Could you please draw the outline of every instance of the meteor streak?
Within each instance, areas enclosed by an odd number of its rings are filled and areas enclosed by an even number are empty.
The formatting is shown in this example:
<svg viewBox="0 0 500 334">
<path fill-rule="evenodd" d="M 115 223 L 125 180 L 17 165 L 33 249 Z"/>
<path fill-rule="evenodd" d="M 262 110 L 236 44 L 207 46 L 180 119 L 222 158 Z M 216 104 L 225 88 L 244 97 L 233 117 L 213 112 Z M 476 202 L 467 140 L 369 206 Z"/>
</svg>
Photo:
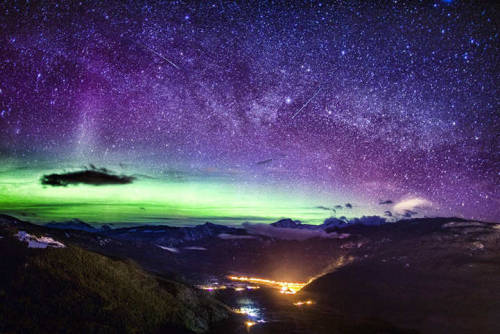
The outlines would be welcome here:
<svg viewBox="0 0 500 334">
<path fill-rule="evenodd" d="M 171 65 L 177 69 L 179 70 L 181 68 L 178 66 L 170 60 L 160 53 L 151 48 L 145 44 L 144 44 L 140 42 L 135 42 L 138 44 L 142 46 L 148 50 L 162 59 L 166 61 Z"/>
<path fill-rule="evenodd" d="M 316 97 L 316 95 L 320 92 L 321 88 L 320 86 L 318 89 L 306 103 L 290 118 L 294 119 L 310 102 Z"/>
</svg>

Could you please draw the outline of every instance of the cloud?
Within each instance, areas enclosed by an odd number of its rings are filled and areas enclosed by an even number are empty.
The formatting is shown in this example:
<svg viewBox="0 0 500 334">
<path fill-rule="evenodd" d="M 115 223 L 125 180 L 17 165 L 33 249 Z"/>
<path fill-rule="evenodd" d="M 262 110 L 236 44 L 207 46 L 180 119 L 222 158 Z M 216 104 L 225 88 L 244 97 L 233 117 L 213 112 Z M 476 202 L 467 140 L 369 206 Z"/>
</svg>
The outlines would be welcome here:
<svg viewBox="0 0 500 334">
<path fill-rule="evenodd" d="M 352 209 L 352 207 L 353 207 L 351 203 L 346 203 L 345 206 L 347 208 Z"/>
<path fill-rule="evenodd" d="M 191 246 L 189 247 L 184 247 L 184 249 L 189 250 L 204 251 L 205 251 L 208 249 L 204 247 L 195 246 Z"/>
<path fill-rule="evenodd" d="M 134 176 L 118 175 L 113 174 L 112 172 L 104 168 L 99 169 L 92 165 L 91 166 L 91 170 L 85 170 L 58 174 L 56 173 L 43 175 L 40 181 L 42 185 L 57 186 L 61 186 L 65 187 L 69 185 L 73 185 L 84 184 L 97 186 L 104 185 L 119 185 L 132 183 L 136 179 Z"/>
<path fill-rule="evenodd" d="M 392 217 L 393 216 L 391 211 L 388 210 L 384 212 L 384 215 L 388 217 Z"/>
<path fill-rule="evenodd" d="M 393 201 L 391 200 L 387 200 L 383 201 L 380 201 L 379 204 L 382 205 L 386 205 L 393 204 Z"/>
<path fill-rule="evenodd" d="M 243 227 L 250 233 L 270 237 L 278 239 L 291 240 L 304 240 L 314 238 L 344 238 L 349 236 L 347 233 L 339 234 L 335 232 L 328 233 L 323 230 L 315 229 L 316 230 L 306 229 L 282 228 L 276 227 L 266 224 L 258 224 L 244 223 Z"/>
<path fill-rule="evenodd" d="M 418 214 L 418 212 L 409 210 L 406 210 L 404 214 L 403 213 L 403 217 L 411 218 L 414 215 Z"/>
<path fill-rule="evenodd" d="M 342 205 L 334 205 L 333 207 L 321 206 L 320 206 L 315 207 L 319 209 L 326 210 L 336 212 L 338 210 L 344 209 Z"/>
<path fill-rule="evenodd" d="M 324 206 L 318 206 L 315 208 L 328 211 L 334 211 L 332 212 L 336 213 L 336 210 L 333 208 L 328 207 Z"/>
<path fill-rule="evenodd" d="M 273 161 L 273 159 L 268 159 L 264 160 L 256 162 L 256 165 L 262 165 L 267 164 Z"/>
<path fill-rule="evenodd" d="M 422 208 L 432 206 L 432 202 L 426 199 L 417 197 L 413 197 L 415 198 L 411 198 L 403 200 L 402 200 L 395 204 L 393 208 L 393 211 L 399 214 L 404 214 L 408 211 L 412 211 L 416 208 Z"/>
<path fill-rule="evenodd" d="M 179 250 L 176 248 L 163 246 L 161 245 L 155 245 L 158 247 L 164 250 L 166 250 L 173 253 L 179 253 Z"/>
<path fill-rule="evenodd" d="M 217 236 L 221 239 L 229 240 L 238 239 L 255 239 L 255 237 L 254 236 L 246 235 L 238 235 L 223 233 L 222 233 Z"/>
</svg>

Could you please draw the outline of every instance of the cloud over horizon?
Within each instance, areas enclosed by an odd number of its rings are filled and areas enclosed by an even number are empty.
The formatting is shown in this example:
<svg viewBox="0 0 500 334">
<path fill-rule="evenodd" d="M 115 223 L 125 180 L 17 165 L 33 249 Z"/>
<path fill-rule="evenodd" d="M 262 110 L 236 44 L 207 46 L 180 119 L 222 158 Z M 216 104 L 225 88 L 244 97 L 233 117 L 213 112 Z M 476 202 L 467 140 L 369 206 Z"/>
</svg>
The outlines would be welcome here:
<svg viewBox="0 0 500 334">
<path fill-rule="evenodd" d="M 323 230 L 298 229 L 290 228 L 285 228 L 275 227 L 271 225 L 267 224 L 253 224 L 248 222 L 241 225 L 246 229 L 248 233 L 270 237 L 279 239 L 288 240 L 304 240 L 314 238 L 339 238 L 341 239 L 349 236 L 348 234 L 344 233 L 339 234 L 335 232 L 328 233 Z"/>
<path fill-rule="evenodd" d="M 88 169 L 74 172 L 46 174 L 41 177 L 40 181 L 42 185 L 57 186 L 65 187 L 69 185 L 75 185 L 84 184 L 97 186 L 104 185 L 120 185 L 133 183 L 132 182 L 137 178 L 133 176 L 121 175 L 117 175 L 105 168 L 97 168 L 91 164 L 91 170 Z"/>
<path fill-rule="evenodd" d="M 416 197 L 412 198 L 410 198 L 402 200 L 396 203 L 393 208 L 393 211 L 399 214 L 405 214 L 408 212 L 412 212 L 416 208 L 423 208 L 432 206 L 432 202 L 424 198 Z"/>
</svg>

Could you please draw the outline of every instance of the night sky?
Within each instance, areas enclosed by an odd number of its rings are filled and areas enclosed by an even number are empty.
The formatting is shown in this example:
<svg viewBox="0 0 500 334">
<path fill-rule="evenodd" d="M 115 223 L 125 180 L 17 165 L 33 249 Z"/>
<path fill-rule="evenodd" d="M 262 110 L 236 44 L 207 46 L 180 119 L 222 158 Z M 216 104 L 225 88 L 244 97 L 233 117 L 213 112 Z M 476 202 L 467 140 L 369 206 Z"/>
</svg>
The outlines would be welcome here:
<svg viewBox="0 0 500 334">
<path fill-rule="evenodd" d="M 451 216 L 500 221 L 499 72 L 498 5 L 482 1 L 382 1 L 234 2 L 214 1 L 105 2 L 44 2 L 4 1 L 0 8 L 0 211 L 36 220 L 62 220 L 76 217 L 95 222 L 120 221 L 189 223 L 207 220 L 232 223 L 248 220 L 262 222 L 288 217 L 318 224 L 330 216 L 380 215 L 392 220 L 404 217 Z M 39 182 L 45 174 L 91 169 L 90 164 L 133 180 L 130 184 L 72 184 L 60 187 Z"/>
</svg>

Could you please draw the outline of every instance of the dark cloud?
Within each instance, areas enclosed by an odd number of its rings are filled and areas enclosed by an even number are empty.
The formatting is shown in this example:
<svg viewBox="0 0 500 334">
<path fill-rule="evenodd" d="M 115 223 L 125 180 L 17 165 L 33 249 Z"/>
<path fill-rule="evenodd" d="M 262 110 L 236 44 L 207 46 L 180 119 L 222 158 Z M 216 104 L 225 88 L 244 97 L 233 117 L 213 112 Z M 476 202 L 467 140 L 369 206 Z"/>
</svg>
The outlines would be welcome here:
<svg viewBox="0 0 500 334">
<path fill-rule="evenodd" d="M 136 179 L 134 176 L 118 175 L 114 174 L 109 170 L 105 168 L 97 168 L 91 164 L 89 169 L 74 172 L 62 173 L 58 174 L 56 173 L 45 175 L 43 175 L 40 181 L 42 185 L 57 186 L 63 186 L 83 184 L 99 186 L 102 185 L 120 185 L 132 183 Z"/>
<path fill-rule="evenodd" d="M 402 216 L 407 218 L 411 218 L 414 215 L 418 214 L 418 212 L 409 210 L 406 210 L 404 214 Z"/>
<path fill-rule="evenodd" d="M 335 205 L 334 208 L 337 209 L 341 209 L 344 207 L 341 205 Z"/>
<path fill-rule="evenodd" d="M 267 159 L 265 160 L 264 160 L 256 162 L 256 165 L 262 165 L 272 162 L 273 159 Z"/>
<path fill-rule="evenodd" d="M 351 209 L 353 208 L 351 207 L 353 207 L 351 203 L 346 203 L 345 206 L 346 208 Z"/>
<path fill-rule="evenodd" d="M 391 200 L 387 200 L 383 201 L 380 201 L 379 204 L 382 205 L 386 205 L 393 204 L 393 201 Z"/>
<path fill-rule="evenodd" d="M 384 215 L 388 217 L 392 217 L 393 216 L 391 211 L 388 211 L 388 210 L 384 212 Z"/>
<path fill-rule="evenodd" d="M 332 212 L 336 213 L 336 210 L 334 208 L 330 208 L 325 206 L 318 206 L 315 208 L 328 211 L 334 211 Z"/>
</svg>

